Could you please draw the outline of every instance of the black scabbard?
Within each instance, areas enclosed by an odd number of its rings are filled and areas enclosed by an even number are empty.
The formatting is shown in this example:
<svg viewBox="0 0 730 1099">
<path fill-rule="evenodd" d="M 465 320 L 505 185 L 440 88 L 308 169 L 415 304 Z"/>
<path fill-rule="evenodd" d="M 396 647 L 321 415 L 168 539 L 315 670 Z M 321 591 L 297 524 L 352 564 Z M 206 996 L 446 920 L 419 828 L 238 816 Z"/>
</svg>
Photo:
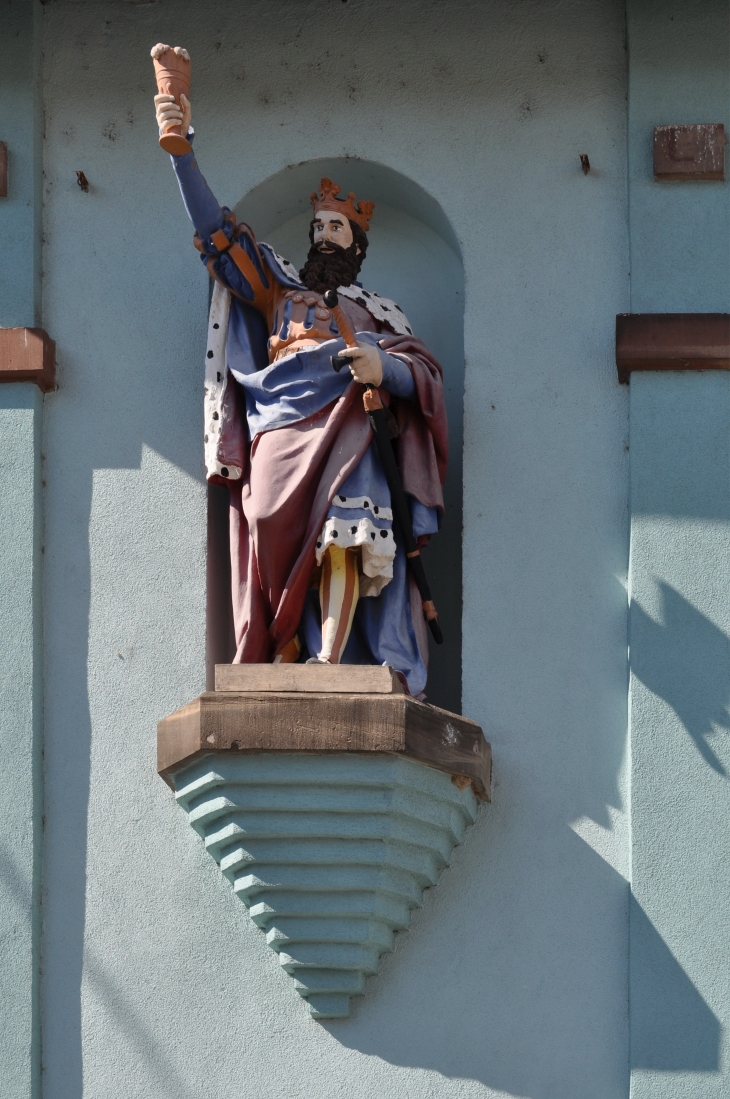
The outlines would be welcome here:
<svg viewBox="0 0 730 1099">
<path fill-rule="evenodd" d="M 424 604 L 433 602 L 423 564 L 413 530 L 407 497 L 402 485 L 401 479 L 391 441 L 387 411 L 384 407 L 366 412 L 372 427 L 379 456 L 390 491 L 392 508 L 397 525 L 403 541 L 408 565 L 415 581 Z M 437 617 L 430 617 L 427 621 L 435 641 L 440 644 L 444 641 Z"/>
</svg>

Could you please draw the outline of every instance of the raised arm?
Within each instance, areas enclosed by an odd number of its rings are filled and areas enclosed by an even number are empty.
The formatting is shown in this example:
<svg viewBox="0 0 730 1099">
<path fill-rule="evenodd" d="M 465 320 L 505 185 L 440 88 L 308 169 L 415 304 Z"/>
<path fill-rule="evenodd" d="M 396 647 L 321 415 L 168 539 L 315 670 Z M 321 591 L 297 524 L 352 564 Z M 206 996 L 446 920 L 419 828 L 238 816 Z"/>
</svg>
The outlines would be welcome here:
<svg viewBox="0 0 730 1099">
<path fill-rule="evenodd" d="M 220 206 L 199 168 L 193 151 L 181 156 L 171 156 L 186 210 L 196 231 L 195 243 L 200 252 L 210 274 L 238 297 L 267 316 L 270 310 L 274 281 L 250 229 L 246 225 L 237 226 L 230 209 Z M 179 106 L 172 95 L 158 94 L 154 100 L 158 126 L 161 134 L 175 126 L 180 126 L 190 142 L 194 137 L 191 125 L 191 103 L 183 93 Z"/>
<path fill-rule="evenodd" d="M 224 211 L 213 194 L 199 168 L 193 152 L 184 155 L 171 157 L 187 213 L 198 235 L 203 239 L 209 238 L 224 226 L 225 216 Z M 189 140 L 194 135 L 191 126 L 191 103 L 185 95 L 181 95 L 181 107 L 176 102 L 172 95 L 159 94 L 154 97 L 157 122 L 161 135 L 178 125 Z"/>
</svg>

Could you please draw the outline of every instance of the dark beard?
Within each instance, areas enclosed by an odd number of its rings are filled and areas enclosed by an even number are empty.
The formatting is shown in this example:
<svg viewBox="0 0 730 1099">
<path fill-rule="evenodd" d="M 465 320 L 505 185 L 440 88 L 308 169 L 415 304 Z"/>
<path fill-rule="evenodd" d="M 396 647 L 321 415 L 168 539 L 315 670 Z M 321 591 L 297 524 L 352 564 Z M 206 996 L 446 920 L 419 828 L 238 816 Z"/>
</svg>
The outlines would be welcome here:
<svg viewBox="0 0 730 1099">
<path fill-rule="evenodd" d="M 336 290 L 341 286 L 349 286 L 355 281 L 360 270 L 362 260 L 354 243 L 346 249 L 336 244 L 327 242 L 333 251 L 329 253 L 321 253 L 315 244 L 310 249 L 304 266 L 299 273 L 301 280 L 309 290 L 322 294 L 328 290 Z"/>
</svg>

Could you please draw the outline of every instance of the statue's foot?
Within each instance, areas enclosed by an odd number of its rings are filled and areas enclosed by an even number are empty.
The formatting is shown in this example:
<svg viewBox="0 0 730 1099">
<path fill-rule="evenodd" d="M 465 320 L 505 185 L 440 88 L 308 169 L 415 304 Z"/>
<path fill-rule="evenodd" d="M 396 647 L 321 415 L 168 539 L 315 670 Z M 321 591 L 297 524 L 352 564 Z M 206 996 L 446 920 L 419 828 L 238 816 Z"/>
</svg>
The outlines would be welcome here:
<svg viewBox="0 0 730 1099">
<path fill-rule="evenodd" d="M 306 662 L 306 664 L 323 665 L 330 665 L 331 661 L 327 659 L 318 657 L 310 657 Z"/>
</svg>

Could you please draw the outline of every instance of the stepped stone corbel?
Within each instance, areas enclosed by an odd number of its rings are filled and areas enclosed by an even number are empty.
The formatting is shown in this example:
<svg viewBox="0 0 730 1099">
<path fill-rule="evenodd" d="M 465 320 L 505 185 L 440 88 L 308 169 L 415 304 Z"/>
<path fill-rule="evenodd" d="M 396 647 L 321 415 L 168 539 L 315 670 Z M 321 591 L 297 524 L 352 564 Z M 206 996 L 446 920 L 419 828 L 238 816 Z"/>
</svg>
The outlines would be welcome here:
<svg viewBox="0 0 730 1099">
<path fill-rule="evenodd" d="M 317 1020 L 348 1016 L 351 996 L 362 994 L 366 977 L 376 972 L 380 955 L 393 949 L 394 932 L 406 929 L 426 887 L 431 887 L 476 818 L 478 802 L 489 798 L 492 753 L 478 724 L 408 697 L 390 667 L 280 665 L 222 665 L 216 669 L 216 691 L 207 692 L 158 724 L 158 769 L 201 838 L 276 953 Z"/>
</svg>

